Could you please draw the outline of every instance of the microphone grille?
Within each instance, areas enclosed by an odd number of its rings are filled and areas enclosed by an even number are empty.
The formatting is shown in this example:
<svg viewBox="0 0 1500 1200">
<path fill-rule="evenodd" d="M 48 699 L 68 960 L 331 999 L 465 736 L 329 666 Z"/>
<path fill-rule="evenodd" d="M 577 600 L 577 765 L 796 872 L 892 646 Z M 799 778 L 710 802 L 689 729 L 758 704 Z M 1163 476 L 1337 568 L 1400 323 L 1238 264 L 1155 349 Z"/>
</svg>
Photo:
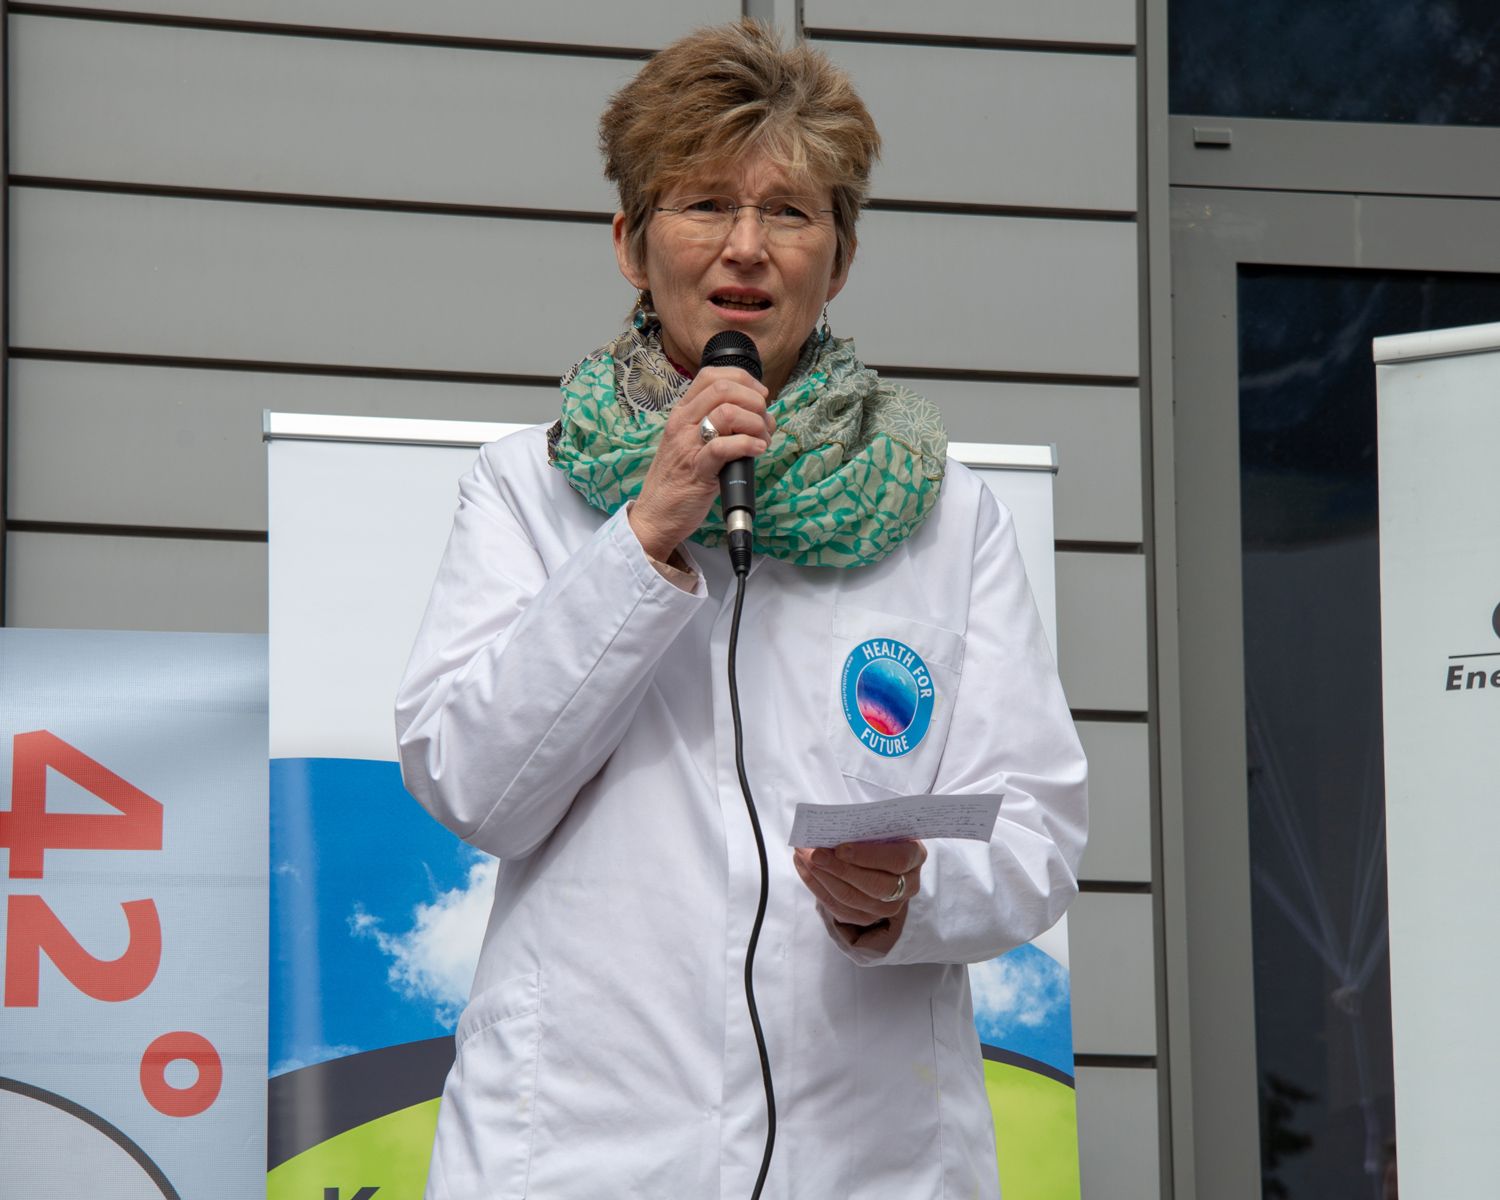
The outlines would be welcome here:
<svg viewBox="0 0 1500 1200">
<path fill-rule="evenodd" d="M 762 379 L 762 365 L 757 347 L 750 337 L 738 330 L 727 330 L 716 334 L 706 343 L 700 361 L 700 367 L 737 367 L 744 370 L 757 380 Z"/>
</svg>

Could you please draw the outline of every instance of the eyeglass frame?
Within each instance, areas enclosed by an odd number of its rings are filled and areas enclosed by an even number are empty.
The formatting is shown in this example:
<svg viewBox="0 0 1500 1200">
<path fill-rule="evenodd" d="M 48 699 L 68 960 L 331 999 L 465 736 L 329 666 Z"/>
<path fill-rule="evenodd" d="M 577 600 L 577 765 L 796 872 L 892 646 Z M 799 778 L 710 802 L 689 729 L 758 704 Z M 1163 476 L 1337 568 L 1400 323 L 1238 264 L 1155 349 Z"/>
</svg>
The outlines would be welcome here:
<svg viewBox="0 0 1500 1200">
<path fill-rule="evenodd" d="M 690 193 L 674 198 L 681 201 L 717 200 L 726 202 L 729 220 L 723 231 L 717 234 L 691 240 L 710 242 L 728 237 L 737 225 L 740 211 L 751 208 L 759 213 L 759 225 L 769 238 L 774 234 L 789 233 L 795 236 L 831 225 L 810 217 L 807 229 L 787 231 L 769 223 L 772 215 L 766 211 L 775 201 L 790 202 L 809 199 L 792 195 L 775 195 L 759 204 L 739 203 L 735 198 L 719 193 Z M 681 217 L 689 211 L 688 206 L 684 204 L 678 206 L 652 205 L 652 213 L 667 213 Z M 809 213 L 834 215 L 836 210 L 832 208 L 817 208 L 802 204 L 793 207 L 806 208 Z"/>
</svg>

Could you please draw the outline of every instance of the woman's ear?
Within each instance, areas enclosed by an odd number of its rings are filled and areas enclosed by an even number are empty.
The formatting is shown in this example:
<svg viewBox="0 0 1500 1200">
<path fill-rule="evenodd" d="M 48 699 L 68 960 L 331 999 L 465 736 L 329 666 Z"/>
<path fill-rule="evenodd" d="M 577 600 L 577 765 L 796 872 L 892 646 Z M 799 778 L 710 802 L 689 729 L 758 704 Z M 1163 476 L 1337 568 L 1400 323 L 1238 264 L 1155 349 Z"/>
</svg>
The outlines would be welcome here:
<svg viewBox="0 0 1500 1200">
<path fill-rule="evenodd" d="M 649 284 L 643 264 L 638 264 L 632 257 L 629 239 L 623 212 L 616 212 L 612 219 L 612 238 L 619 268 L 622 275 L 632 286 L 639 290 L 649 290 Z"/>
<path fill-rule="evenodd" d="M 847 280 L 855 255 L 856 242 L 851 238 L 841 269 L 831 277 L 825 302 L 833 300 L 843 288 Z"/>
</svg>

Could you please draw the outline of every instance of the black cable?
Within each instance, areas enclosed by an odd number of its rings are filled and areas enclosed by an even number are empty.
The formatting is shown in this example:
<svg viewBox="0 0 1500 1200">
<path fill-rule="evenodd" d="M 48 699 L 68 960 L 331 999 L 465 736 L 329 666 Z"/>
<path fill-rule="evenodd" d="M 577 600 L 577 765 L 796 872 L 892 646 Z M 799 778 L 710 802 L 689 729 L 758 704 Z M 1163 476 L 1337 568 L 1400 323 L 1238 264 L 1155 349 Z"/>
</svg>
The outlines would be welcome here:
<svg viewBox="0 0 1500 1200">
<path fill-rule="evenodd" d="M 759 1200 L 768 1174 L 775 1142 L 776 1112 L 774 1089 L 769 1058 L 754 996 L 753 979 L 754 957 L 768 902 L 768 863 L 764 840 L 744 766 L 743 739 L 736 675 L 737 644 L 746 580 L 746 574 L 736 570 L 736 592 L 728 648 L 728 682 L 734 735 L 736 768 L 755 840 L 760 868 L 760 888 L 758 905 L 747 947 L 744 974 L 745 994 L 760 1060 L 767 1105 L 767 1135 L 762 1163 L 752 1194 L 752 1200 Z"/>
</svg>

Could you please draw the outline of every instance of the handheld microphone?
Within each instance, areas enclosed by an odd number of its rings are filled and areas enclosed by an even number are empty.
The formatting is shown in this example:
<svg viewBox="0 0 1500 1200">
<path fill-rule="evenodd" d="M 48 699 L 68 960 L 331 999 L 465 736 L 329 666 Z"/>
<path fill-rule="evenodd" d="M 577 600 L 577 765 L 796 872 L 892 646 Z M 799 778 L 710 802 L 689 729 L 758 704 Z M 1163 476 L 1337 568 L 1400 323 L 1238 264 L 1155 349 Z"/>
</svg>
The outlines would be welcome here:
<svg viewBox="0 0 1500 1200">
<path fill-rule="evenodd" d="M 747 575 L 750 566 L 752 531 L 755 511 L 754 458 L 745 457 L 726 463 L 720 474 L 721 505 L 728 535 L 731 564 L 737 577 Z M 742 332 L 730 330 L 716 334 L 705 344 L 699 367 L 739 367 L 759 381 L 762 377 L 762 365 L 758 350 L 752 339 Z"/>
</svg>

